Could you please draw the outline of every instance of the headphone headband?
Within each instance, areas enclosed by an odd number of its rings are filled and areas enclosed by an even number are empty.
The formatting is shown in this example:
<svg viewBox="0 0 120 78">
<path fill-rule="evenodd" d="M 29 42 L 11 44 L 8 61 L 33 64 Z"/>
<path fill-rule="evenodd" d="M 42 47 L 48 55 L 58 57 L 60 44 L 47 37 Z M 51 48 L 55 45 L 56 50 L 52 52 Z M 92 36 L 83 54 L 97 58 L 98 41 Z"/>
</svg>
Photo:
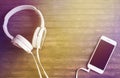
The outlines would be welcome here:
<svg viewBox="0 0 120 78">
<path fill-rule="evenodd" d="M 12 40 L 14 37 L 9 33 L 7 25 L 9 20 L 11 16 L 20 11 L 25 10 L 33 10 L 38 13 L 41 19 L 41 27 L 45 28 L 44 25 L 45 27 L 44 18 L 41 12 L 35 7 L 31 5 L 20 5 L 22 6 L 18 6 L 9 11 L 6 15 L 4 19 L 3 29 L 6 35 Z"/>
</svg>

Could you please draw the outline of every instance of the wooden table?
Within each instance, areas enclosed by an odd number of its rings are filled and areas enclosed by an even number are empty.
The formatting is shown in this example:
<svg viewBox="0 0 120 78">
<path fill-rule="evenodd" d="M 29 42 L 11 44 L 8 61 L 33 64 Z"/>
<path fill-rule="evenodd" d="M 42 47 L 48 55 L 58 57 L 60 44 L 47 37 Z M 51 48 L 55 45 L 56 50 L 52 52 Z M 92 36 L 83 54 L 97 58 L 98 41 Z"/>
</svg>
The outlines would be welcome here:
<svg viewBox="0 0 120 78">
<path fill-rule="evenodd" d="M 82 67 L 86 67 L 87 64 L 100 36 L 103 35 L 107 36 L 117 41 L 119 43 L 118 44 L 112 57 L 108 65 L 104 74 L 100 75 L 94 72 L 87 73 L 82 71 L 79 72 L 79 78 L 119 78 L 120 74 L 120 60 L 119 62 L 120 56 L 120 49 L 119 51 L 120 45 L 119 46 L 120 38 L 120 5 L 120 1 L 118 0 L 14 0 L 0 0 L 0 78 L 39 78 L 35 64 L 33 59 L 31 55 L 16 47 L 12 45 L 12 44 L 9 38 L 7 38 L 2 29 L 5 14 L 10 10 L 15 7 L 19 5 L 26 4 L 31 4 L 35 6 L 40 10 L 41 10 L 44 16 L 47 30 L 47 34 L 42 50 L 40 51 L 41 61 L 50 78 L 75 78 L 75 72 L 77 68 Z M 32 11 L 21 11 L 13 16 L 10 20 L 8 27 L 9 27 L 9 31 L 15 36 L 16 34 L 20 34 L 27 38 L 30 42 L 32 40 L 32 36 L 35 29 L 38 25 L 39 23 L 39 19 L 37 15 Z M 35 50 L 32 51 L 35 53 Z"/>
</svg>

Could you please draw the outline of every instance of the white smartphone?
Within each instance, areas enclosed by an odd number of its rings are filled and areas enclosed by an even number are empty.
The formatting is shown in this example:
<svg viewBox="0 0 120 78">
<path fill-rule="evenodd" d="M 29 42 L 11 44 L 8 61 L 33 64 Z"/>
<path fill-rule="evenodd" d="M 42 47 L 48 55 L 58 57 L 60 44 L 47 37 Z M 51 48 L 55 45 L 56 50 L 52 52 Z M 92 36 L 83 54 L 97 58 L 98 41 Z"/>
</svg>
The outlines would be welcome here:
<svg viewBox="0 0 120 78">
<path fill-rule="evenodd" d="M 100 74 L 104 74 L 102 73 L 104 72 L 110 58 L 117 44 L 117 42 L 111 39 L 104 36 L 101 36 L 100 40 L 99 40 L 97 45 L 91 57 L 89 62 L 88 63 L 87 67 L 91 70 L 92 70 Z"/>
</svg>

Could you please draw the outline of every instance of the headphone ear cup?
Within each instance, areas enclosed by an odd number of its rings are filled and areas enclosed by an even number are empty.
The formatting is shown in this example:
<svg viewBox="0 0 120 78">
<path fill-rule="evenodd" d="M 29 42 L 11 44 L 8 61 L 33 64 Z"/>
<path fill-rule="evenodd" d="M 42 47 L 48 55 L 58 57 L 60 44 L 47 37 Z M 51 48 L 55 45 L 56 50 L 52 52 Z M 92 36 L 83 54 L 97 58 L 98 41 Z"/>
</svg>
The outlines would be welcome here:
<svg viewBox="0 0 120 78">
<path fill-rule="evenodd" d="M 27 52 L 30 53 L 33 48 L 30 42 L 22 36 L 20 35 L 18 35 L 12 40 L 13 44 L 14 45 L 20 48 L 21 48 Z"/>
<path fill-rule="evenodd" d="M 34 48 L 37 48 L 37 40 L 38 34 L 40 30 L 40 27 L 37 27 L 35 30 L 34 35 L 33 33 L 32 45 Z"/>
<path fill-rule="evenodd" d="M 45 37 L 46 32 L 46 28 L 45 27 L 43 28 L 38 27 L 35 31 L 33 38 L 33 40 L 32 44 L 34 48 L 41 48 L 43 42 Z"/>
<path fill-rule="evenodd" d="M 41 28 L 40 32 L 38 34 L 37 41 L 36 45 L 37 43 L 37 48 L 41 48 L 43 44 L 46 34 L 46 28 Z"/>
</svg>

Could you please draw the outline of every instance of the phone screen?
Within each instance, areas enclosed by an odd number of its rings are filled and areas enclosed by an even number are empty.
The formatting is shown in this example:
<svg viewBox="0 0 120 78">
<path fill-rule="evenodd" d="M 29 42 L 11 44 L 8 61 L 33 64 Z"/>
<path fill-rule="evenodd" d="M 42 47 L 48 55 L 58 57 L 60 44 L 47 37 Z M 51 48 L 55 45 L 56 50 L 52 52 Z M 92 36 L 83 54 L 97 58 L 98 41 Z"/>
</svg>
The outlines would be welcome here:
<svg viewBox="0 0 120 78">
<path fill-rule="evenodd" d="M 90 62 L 90 64 L 91 64 L 103 70 L 105 68 L 105 64 L 106 65 L 109 58 L 115 46 L 103 40 L 100 40 L 99 44 L 98 45 L 92 58 Z"/>
</svg>

